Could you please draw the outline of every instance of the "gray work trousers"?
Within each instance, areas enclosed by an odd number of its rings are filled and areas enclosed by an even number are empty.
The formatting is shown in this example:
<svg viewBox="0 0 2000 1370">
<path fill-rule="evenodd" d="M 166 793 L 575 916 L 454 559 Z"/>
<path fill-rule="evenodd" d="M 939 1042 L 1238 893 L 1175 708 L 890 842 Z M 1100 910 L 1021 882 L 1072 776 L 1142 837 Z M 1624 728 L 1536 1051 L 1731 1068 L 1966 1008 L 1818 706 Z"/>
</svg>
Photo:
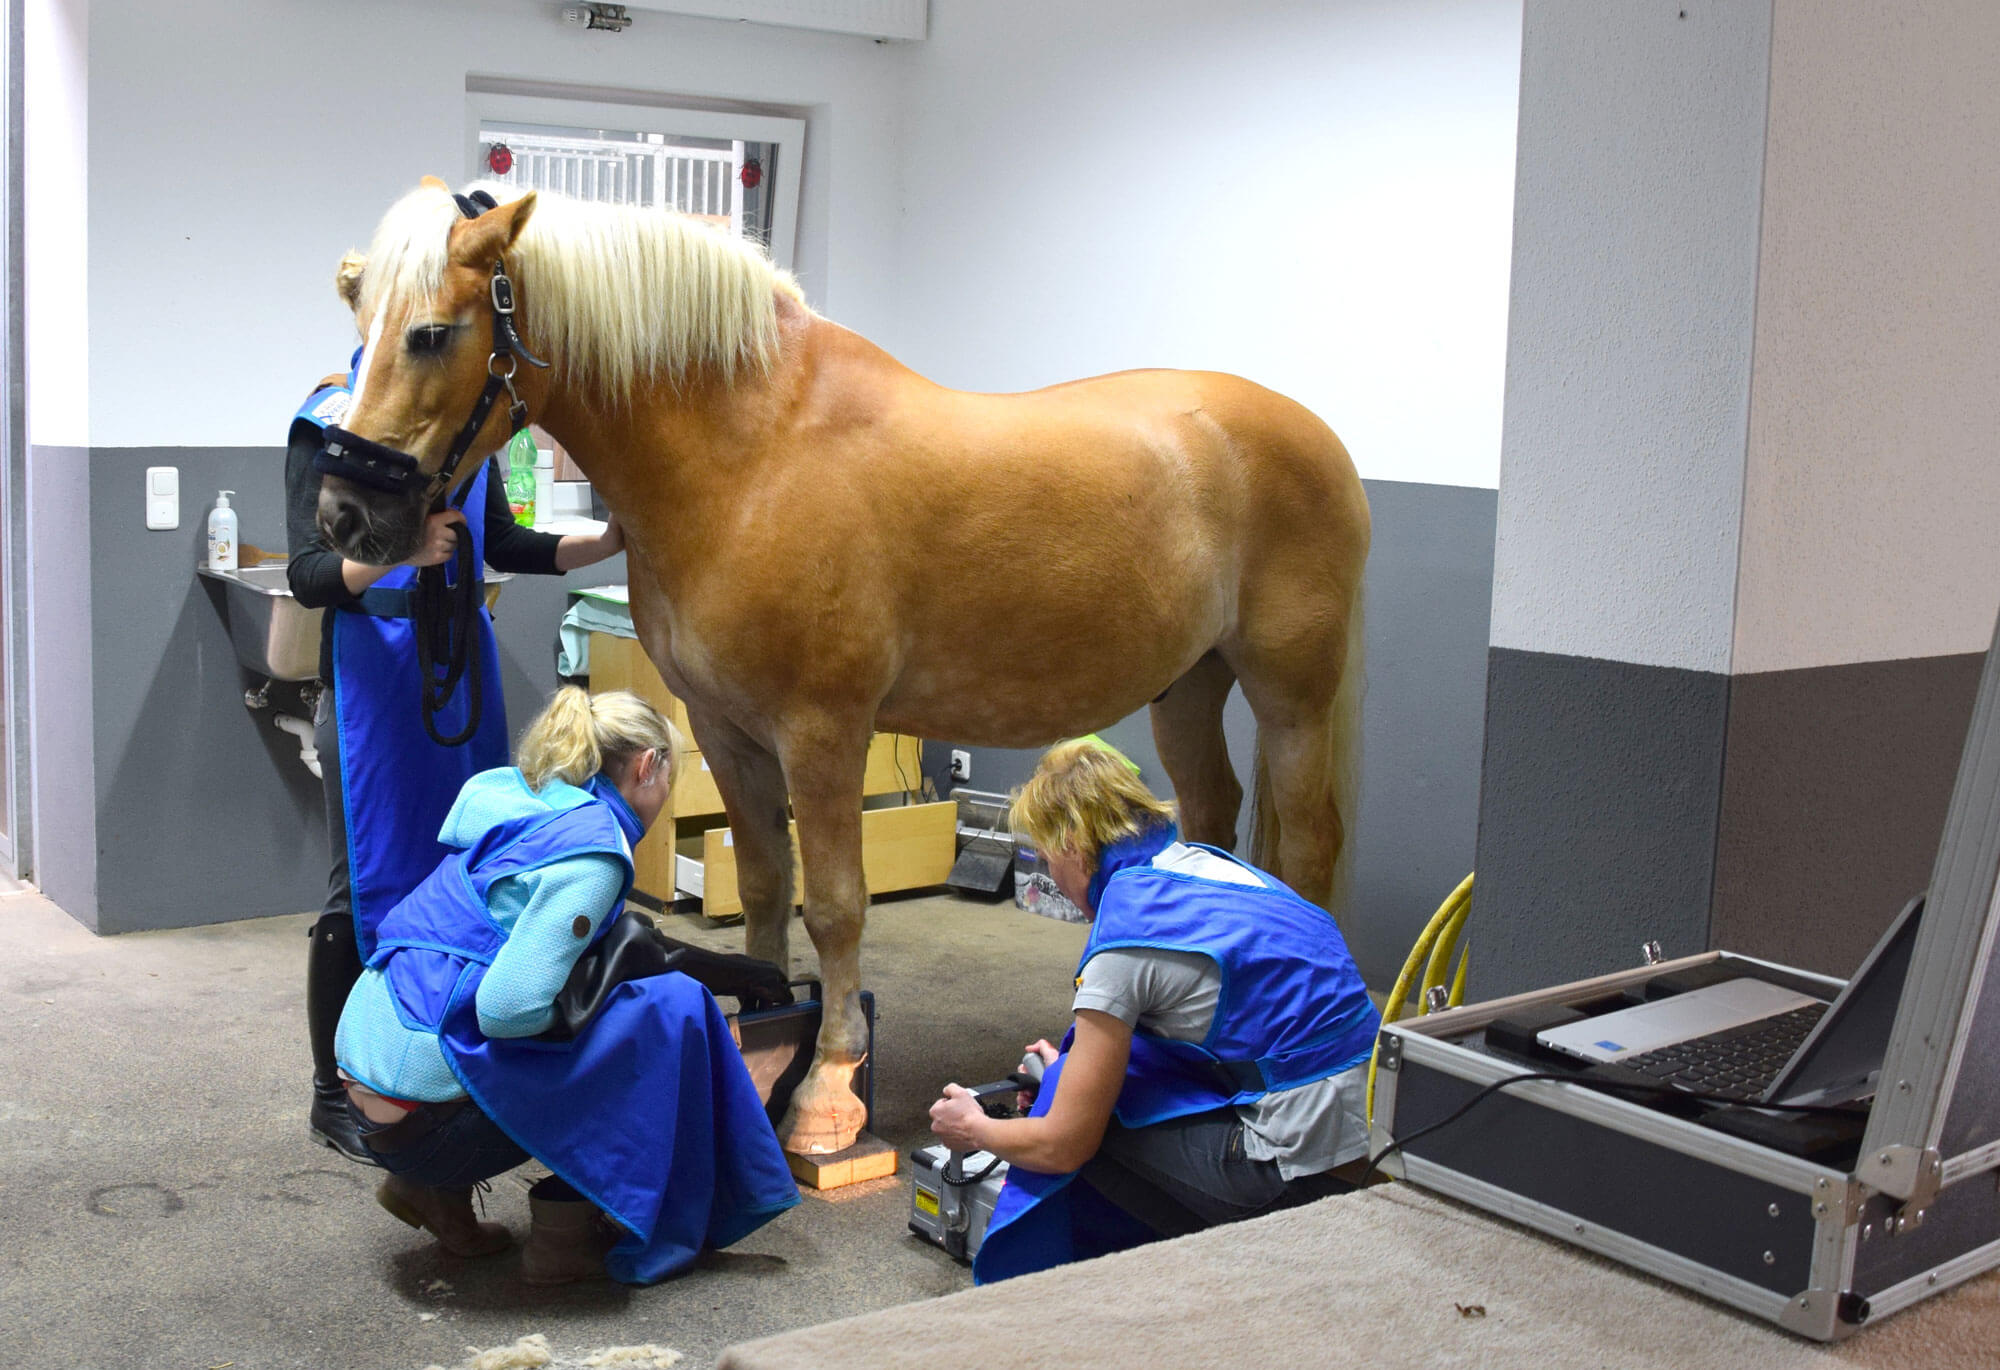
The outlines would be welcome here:
<svg viewBox="0 0 2000 1370">
<path fill-rule="evenodd" d="M 1163 1236 L 1175 1236 L 1252 1216 L 1337 1190 L 1338 1182 L 1310 1176 L 1288 1186 L 1275 1161 L 1250 1158 L 1245 1152 L 1243 1123 L 1232 1108 L 1222 1108 L 1134 1129 L 1112 1121 L 1097 1153 L 1079 1175 L 1108 1200 Z"/>
</svg>

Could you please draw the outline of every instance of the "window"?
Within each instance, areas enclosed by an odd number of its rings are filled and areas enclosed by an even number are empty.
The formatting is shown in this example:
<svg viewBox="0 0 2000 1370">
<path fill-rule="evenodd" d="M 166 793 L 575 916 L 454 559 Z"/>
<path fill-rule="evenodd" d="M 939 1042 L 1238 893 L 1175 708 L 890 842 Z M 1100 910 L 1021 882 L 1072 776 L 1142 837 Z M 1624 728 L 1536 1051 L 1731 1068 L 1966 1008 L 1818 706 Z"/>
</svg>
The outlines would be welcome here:
<svg viewBox="0 0 2000 1370">
<path fill-rule="evenodd" d="M 474 91 L 468 93 L 468 169 L 470 177 L 553 191 L 578 199 L 670 208 L 702 218 L 720 230 L 761 242 L 780 266 L 792 267 L 804 121 L 778 117 Z M 537 527 L 571 532 L 571 521 L 600 512 L 581 471 L 548 433 L 533 427 L 539 455 L 535 517 Z"/>
<path fill-rule="evenodd" d="M 663 206 L 702 217 L 731 232 L 763 242 L 779 266 L 793 266 L 804 121 L 781 117 L 476 92 L 468 94 L 468 169 L 471 176 L 548 189 L 581 199 Z M 496 144 L 506 148 L 504 173 L 497 171 L 489 159 Z"/>
</svg>

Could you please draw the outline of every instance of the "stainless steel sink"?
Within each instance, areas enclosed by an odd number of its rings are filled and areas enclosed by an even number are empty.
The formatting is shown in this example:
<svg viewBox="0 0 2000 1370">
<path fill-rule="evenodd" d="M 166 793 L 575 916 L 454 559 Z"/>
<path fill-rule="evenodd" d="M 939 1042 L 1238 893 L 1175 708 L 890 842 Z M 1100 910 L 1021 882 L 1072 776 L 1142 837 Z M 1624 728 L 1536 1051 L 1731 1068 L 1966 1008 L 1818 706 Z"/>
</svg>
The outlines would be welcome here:
<svg viewBox="0 0 2000 1370">
<path fill-rule="evenodd" d="M 224 613 L 231 640 L 241 664 L 250 671 L 276 680 L 297 681 L 318 677 L 322 610 L 305 608 L 291 595 L 286 578 L 286 565 L 280 561 L 223 572 L 201 567 L 198 574 L 224 584 Z"/>
<path fill-rule="evenodd" d="M 231 640 L 241 664 L 250 671 L 274 680 L 301 681 L 318 678 L 322 610 L 305 608 L 290 593 L 285 562 L 272 562 L 226 572 L 200 567 L 197 574 L 224 584 L 224 611 Z M 491 609 L 502 585 L 513 576 L 488 570 L 484 572 L 487 608 Z"/>
</svg>

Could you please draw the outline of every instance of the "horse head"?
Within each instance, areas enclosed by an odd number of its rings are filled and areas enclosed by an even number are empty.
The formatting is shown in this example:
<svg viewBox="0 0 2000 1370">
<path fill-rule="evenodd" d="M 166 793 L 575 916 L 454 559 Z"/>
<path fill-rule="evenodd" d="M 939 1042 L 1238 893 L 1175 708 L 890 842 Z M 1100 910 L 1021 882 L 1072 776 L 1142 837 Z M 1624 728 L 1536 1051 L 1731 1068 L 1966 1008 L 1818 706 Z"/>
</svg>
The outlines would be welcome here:
<svg viewBox="0 0 2000 1370">
<path fill-rule="evenodd" d="M 336 288 L 352 309 L 365 343 L 354 371 L 352 402 L 341 426 L 330 429 L 316 464 L 323 476 L 317 516 L 327 544 L 346 558 L 376 565 L 395 565 L 416 550 L 425 518 L 473 476 L 480 462 L 526 423 L 527 408 L 515 379 L 520 362 L 544 366 L 523 344 L 513 320 L 514 290 L 504 262 L 534 210 L 534 192 L 498 205 L 488 195 L 453 196 L 440 180 L 428 179 L 385 214 L 366 257 L 348 253 L 336 274 Z"/>
</svg>

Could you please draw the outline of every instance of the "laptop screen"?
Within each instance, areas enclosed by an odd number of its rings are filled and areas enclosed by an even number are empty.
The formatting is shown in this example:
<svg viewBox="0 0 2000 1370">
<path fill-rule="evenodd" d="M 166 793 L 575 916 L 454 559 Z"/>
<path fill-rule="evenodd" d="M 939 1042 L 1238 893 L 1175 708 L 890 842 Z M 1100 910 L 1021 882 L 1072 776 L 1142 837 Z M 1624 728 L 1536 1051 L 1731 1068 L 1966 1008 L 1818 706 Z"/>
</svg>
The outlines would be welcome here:
<svg viewBox="0 0 2000 1370">
<path fill-rule="evenodd" d="M 1924 897 L 1920 895 L 1904 907 L 1808 1037 L 1763 1095 L 1763 1102 L 1794 1104 L 1842 1103 L 1871 1095 L 1883 1061 L 1912 958 Z"/>
</svg>

